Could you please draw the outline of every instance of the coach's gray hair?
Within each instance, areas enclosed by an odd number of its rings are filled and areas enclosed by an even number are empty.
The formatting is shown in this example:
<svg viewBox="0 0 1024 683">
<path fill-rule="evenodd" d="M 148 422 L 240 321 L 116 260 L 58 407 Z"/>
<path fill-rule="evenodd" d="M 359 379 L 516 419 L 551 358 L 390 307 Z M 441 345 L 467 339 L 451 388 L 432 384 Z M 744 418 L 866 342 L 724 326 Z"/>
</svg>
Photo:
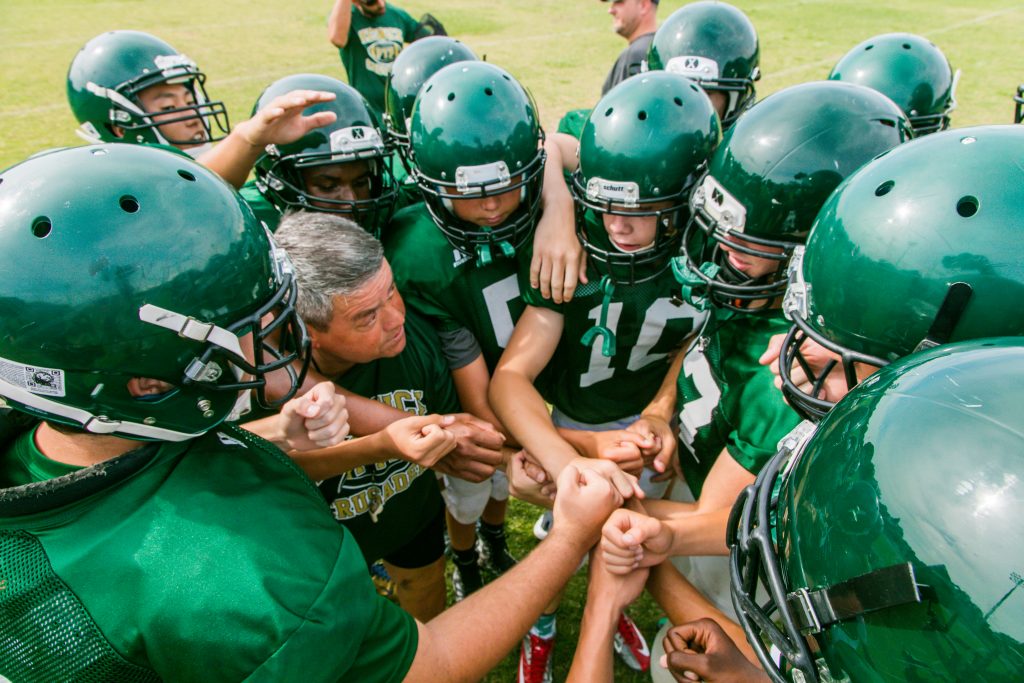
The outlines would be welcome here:
<svg viewBox="0 0 1024 683">
<path fill-rule="evenodd" d="M 273 237 L 278 245 L 286 251 L 295 269 L 298 286 L 297 311 L 306 324 L 320 330 L 326 330 L 333 316 L 333 297 L 338 296 L 349 296 L 358 290 L 381 269 L 384 257 L 382 245 L 377 239 L 349 219 L 328 213 L 302 211 L 285 215 Z"/>
</svg>

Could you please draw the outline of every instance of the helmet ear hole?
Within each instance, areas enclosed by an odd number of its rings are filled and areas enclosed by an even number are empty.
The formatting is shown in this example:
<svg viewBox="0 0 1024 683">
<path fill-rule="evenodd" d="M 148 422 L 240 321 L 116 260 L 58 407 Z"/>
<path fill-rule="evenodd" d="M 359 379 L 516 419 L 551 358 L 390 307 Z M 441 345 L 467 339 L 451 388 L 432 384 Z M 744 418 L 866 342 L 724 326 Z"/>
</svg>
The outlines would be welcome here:
<svg viewBox="0 0 1024 683">
<path fill-rule="evenodd" d="M 178 170 L 177 173 L 180 177 L 190 182 L 195 182 L 196 178 L 193 174 L 185 170 Z"/>
<path fill-rule="evenodd" d="M 40 239 L 47 237 L 52 232 L 52 224 L 48 217 L 43 216 L 37 218 L 33 221 L 31 229 L 34 236 Z"/>
<path fill-rule="evenodd" d="M 889 193 L 893 188 L 895 184 L 894 180 L 889 180 L 884 182 L 877 187 L 874 192 L 875 196 L 880 197 L 885 195 Z"/>
<path fill-rule="evenodd" d="M 961 217 L 968 218 L 974 216 L 977 212 L 979 208 L 979 203 L 976 197 L 970 196 L 964 196 L 958 202 L 956 208 L 957 212 Z"/>
<path fill-rule="evenodd" d="M 122 210 L 128 213 L 135 213 L 139 211 L 140 206 L 138 201 L 136 198 L 126 194 L 119 199 L 119 204 Z"/>
</svg>

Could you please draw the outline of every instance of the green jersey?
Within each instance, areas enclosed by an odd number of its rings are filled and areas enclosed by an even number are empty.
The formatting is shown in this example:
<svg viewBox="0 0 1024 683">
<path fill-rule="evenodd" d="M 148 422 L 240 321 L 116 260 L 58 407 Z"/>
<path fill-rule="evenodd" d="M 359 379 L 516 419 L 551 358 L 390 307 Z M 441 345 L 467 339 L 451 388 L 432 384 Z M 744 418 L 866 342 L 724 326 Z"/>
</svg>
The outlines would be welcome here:
<svg viewBox="0 0 1024 683">
<path fill-rule="evenodd" d="M 396 459 L 360 467 L 319 483 L 320 490 L 330 504 L 334 516 L 354 534 L 368 562 L 384 557 L 405 546 L 440 513 L 443 503 L 433 472 L 409 461 Z M 426 322 L 410 312 L 405 321 L 406 347 L 397 356 L 355 366 L 334 380 L 349 390 L 414 415 L 461 412 L 457 395 L 436 335 Z"/>
<path fill-rule="evenodd" d="M 272 233 L 276 231 L 281 218 L 282 214 L 257 188 L 255 180 L 248 180 L 239 191 L 240 195 L 259 220 L 263 222 Z"/>
<path fill-rule="evenodd" d="M 639 414 L 655 395 L 671 363 L 671 355 L 702 322 L 704 314 L 677 299 L 678 285 L 669 268 L 650 281 L 633 285 L 616 285 L 607 309 L 606 325 L 615 337 L 616 352 L 610 357 L 603 354 L 602 339 L 599 335 L 588 346 L 582 343 L 583 336 L 601 321 L 604 296 L 600 284 L 601 276 L 591 267 L 587 269 L 589 283 L 579 285 L 571 301 L 559 304 L 543 298 L 539 291 L 530 287 L 527 273 L 522 273 L 523 298 L 528 305 L 550 309 L 563 315 L 564 327 L 558 345 L 546 369 L 547 377 L 541 390 L 546 400 L 577 422 L 591 424 L 610 422 Z"/>
<path fill-rule="evenodd" d="M 777 444 L 800 422 L 800 418 L 784 401 L 783 394 L 774 387 L 774 377 L 769 368 L 758 363 L 771 336 L 786 332 L 790 325 L 779 310 L 751 313 L 736 313 L 715 309 L 711 319 L 699 338 L 688 349 L 678 378 L 676 407 L 679 415 L 681 447 L 678 458 L 694 498 L 699 498 L 704 481 L 719 454 L 725 449 L 739 465 L 755 475 L 777 451 Z"/>
<path fill-rule="evenodd" d="M 385 110 L 384 98 L 386 81 L 395 59 L 402 50 L 405 43 L 413 41 L 418 22 L 402 9 L 388 3 L 382 16 L 365 17 L 353 4 L 351 11 L 351 21 L 347 43 L 339 52 L 348 77 L 348 82 L 366 98 L 379 115 Z"/>
<path fill-rule="evenodd" d="M 316 488 L 283 453 L 261 439 L 227 424 L 185 443 L 148 443 L 122 456 L 45 481 L 10 486 L 12 472 L 40 456 L 28 431 L 0 445 L 0 677 L 21 682 L 64 680 L 171 681 L 308 680 L 401 681 L 407 673 L 417 649 L 417 629 L 413 618 L 376 594 L 355 541 L 326 514 Z M 49 465 L 30 462 L 28 469 L 45 478 Z"/>
<path fill-rule="evenodd" d="M 528 256 L 524 262 L 520 249 L 515 258 L 496 258 L 486 267 L 478 267 L 475 259 L 454 248 L 434 223 L 426 207 L 420 203 L 397 213 L 385 238 L 385 252 L 393 271 L 397 287 L 409 306 L 427 318 L 442 335 L 462 329 L 468 330 L 476 339 L 488 367 L 492 372 L 508 342 L 515 324 L 525 307 L 522 298 L 517 274 L 521 270 L 528 271 Z"/>
</svg>

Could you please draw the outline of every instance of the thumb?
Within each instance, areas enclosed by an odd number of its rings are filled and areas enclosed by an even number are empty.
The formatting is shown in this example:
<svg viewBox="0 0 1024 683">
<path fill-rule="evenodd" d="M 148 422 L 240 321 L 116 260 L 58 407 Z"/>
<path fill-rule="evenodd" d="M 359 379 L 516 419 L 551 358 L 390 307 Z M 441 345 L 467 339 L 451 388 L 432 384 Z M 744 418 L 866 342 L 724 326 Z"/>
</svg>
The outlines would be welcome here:
<svg viewBox="0 0 1024 683">
<path fill-rule="evenodd" d="M 762 365 L 769 365 L 779 357 L 781 348 L 785 338 L 784 334 L 778 334 L 771 337 L 767 347 L 763 354 L 758 358 L 758 363 Z"/>
</svg>

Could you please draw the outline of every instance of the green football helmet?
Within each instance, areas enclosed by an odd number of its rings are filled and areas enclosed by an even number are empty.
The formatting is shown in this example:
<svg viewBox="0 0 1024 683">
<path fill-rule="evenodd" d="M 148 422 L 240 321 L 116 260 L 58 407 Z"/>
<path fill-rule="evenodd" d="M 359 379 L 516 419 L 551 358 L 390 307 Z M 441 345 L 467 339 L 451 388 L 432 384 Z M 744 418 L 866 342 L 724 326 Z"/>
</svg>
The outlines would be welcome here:
<svg viewBox="0 0 1024 683">
<path fill-rule="evenodd" d="M 1024 465 L 1024 346 L 1019 338 L 993 338 L 935 348 L 890 365 L 848 394 L 816 428 L 805 422 L 780 444 L 780 451 L 736 501 L 727 533 L 734 606 L 749 641 L 772 681 L 914 683 L 943 680 L 964 683 L 1008 683 L 1021 680 L 1024 665 Z"/>
<path fill-rule="evenodd" d="M 1018 86 L 1016 97 L 1014 97 L 1015 103 L 1015 123 L 1022 123 L 1024 120 L 1024 84 Z"/>
<path fill-rule="evenodd" d="M 278 406 L 292 396 L 304 377 L 309 344 L 305 328 L 293 310 L 296 294 L 291 265 L 239 196 L 214 173 L 182 156 L 142 145 L 103 144 L 57 150 L 35 156 L 0 173 L 0 390 L 2 402 L 32 415 L 92 432 L 146 440 L 182 441 L 211 429 L 234 413 L 252 388 L 264 406 Z M 174 388 L 157 396 L 133 397 L 126 384 L 135 377 L 159 379 Z M 272 402 L 265 394 L 265 374 L 281 369 L 292 385 L 283 398 Z M 251 333 L 253 357 L 242 351 Z"/>
<path fill-rule="evenodd" d="M 667 72 L 650 72 L 622 81 L 599 101 L 585 123 L 579 145 L 579 165 L 572 177 L 571 189 L 576 201 L 576 232 L 594 267 L 617 284 L 630 285 L 655 278 L 669 266 L 670 258 L 678 252 L 681 236 L 688 217 L 688 198 L 693 185 L 702 173 L 721 136 L 719 120 L 707 95 L 688 78 Z M 651 216 L 657 221 L 657 231 L 652 244 L 636 250 L 622 250 L 608 237 L 603 218 L 614 215 L 634 217 Z"/>
<path fill-rule="evenodd" d="M 531 235 L 539 215 L 544 162 L 543 133 L 532 97 L 510 74 L 493 64 L 469 61 L 447 65 L 427 80 L 416 99 L 410 125 L 410 135 L 413 175 L 434 221 L 455 248 L 477 259 L 477 266 L 488 265 L 496 253 L 509 258 Z M 510 193 L 520 191 L 519 207 L 497 226 L 480 226 L 461 219 L 453 212 L 452 201 Z"/>
<path fill-rule="evenodd" d="M 373 235 L 378 235 L 391 219 L 398 193 L 397 185 L 392 170 L 391 154 L 385 143 L 380 124 L 363 96 L 351 86 L 331 77 L 314 74 L 299 74 L 282 78 L 267 87 L 254 105 L 253 114 L 271 103 L 275 98 L 297 89 L 315 90 L 335 93 L 333 101 L 315 103 L 304 110 L 305 116 L 325 111 L 335 113 L 337 118 L 333 123 L 313 129 L 297 141 L 288 144 L 268 145 L 255 164 L 256 184 L 261 193 L 280 211 L 301 209 L 344 214 Z M 356 162 L 365 161 L 368 167 L 368 198 L 332 199 L 313 195 L 303 179 L 302 170 L 311 168 Z"/>
<path fill-rule="evenodd" d="M 828 79 L 858 84 L 874 88 L 894 101 L 907 114 L 916 137 L 949 128 L 951 111 L 956 107 L 955 90 L 959 72 L 954 73 L 945 55 L 931 42 L 920 36 L 904 33 L 893 33 L 872 37 L 854 47 L 832 69 Z"/>
<path fill-rule="evenodd" d="M 119 30 L 105 33 L 92 39 L 77 53 L 70 66 L 67 78 L 67 94 L 72 111 L 81 125 L 76 133 L 89 142 L 122 142 L 160 144 L 178 146 L 196 144 L 197 140 L 168 139 L 160 130 L 160 126 L 195 119 L 201 122 L 205 137 L 201 142 L 210 143 L 222 139 L 231 129 L 223 102 L 210 100 L 204 86 L 206 77 L 190 59 L 165 42 L 149 34 L 137 31 Z M 192 95 L 194 104 L 151 113 L 143 110 L 138 95 L 147 88 L 164 83 L 184 85 Z M 114 134 L 114 126 L 124 130 L 124 138 Z M 155 122 L 152 113 L 159 113 L 161 121 Z M 203 150 L 194 148 L 187 151 L 193 155 Z"/>
<path fill-rule="evenodd" d="M 473 52 L 459 40 L 445 36 L 432 36 L 411 42 L 395 59 L 386 81 L 384 123 L 389 144 L 393 144 L 409 171 L 408 158 L 409 140 L 408 127 L 416 97 L 424 83 L 435 73 L 445 66 L 457 62 L 478 60 Z"/>
<path fill-rule="evenodd" d="M 748 111 L 726 134 L 709 163 L 709 171 L 691 195 L 692 216 L 683 238 L 681 255 L 675 262 L 675 272 L 683 287 L 683 296 L 695 305 L 750 310 L 754 301 L 763 301 L 766 308 L 786 289 L 786 265 L 795 247 L 803 243 L 819 209 L 840 182 L 872 158 L 910 138 L 909 126 L 902 112 L 889 99 L 866 87 L 825 81 L 797 85 L 775 93 Z M 744 257 L 730 255 L 729 251 L 776 262 L 776 271 L 754 278 L 734 263 Z"/>
<path fill-rule="evenodd" d="M 1024 220 L 1019 213 L 1024 201 L 1024 185 L 1020 181 L 1020 159 L 1024 157 L 1024 128 L 1008 125 L 951 130 L 917 140 L 880 157 L 847 180 L 822 208 L 805 247 L 792 257 L 783 309 L 794 324 L 780 353 L 780 372 L 788 401 L 808 418 L 820 418 L 833 404 L 816 396 L 832 365 L 821 372 L 810 395 L 800 390 L 791 379 L 795 363 L 801 363 L 800 347 L 808 337 L 838 355 L 849 388 L 856 384 L 855 362 L 878 367 L 921 349 L 950 342 L 984 337 L 1024 335 L 1024 316 L 1018 315 L 1024 296 Z"/>
<path fill-rule="evenodd" d="M 728 129 L 742 112 L 754 103 L 756 95 L 754 83 L 760 78 L 759 63 L 759 42 L 755 28 L 747 16 L 739 9 L 727 3 L 714 1 L 701 1 L 685 5 L 669 16 L 656 32 L 648 52 L 647 65 L 650 70 L 665 70 L 683 75 L 697 82 L 706 90 L 724 92 L 728 98 L 722 120 L 723 128 Z"/>
</svg>

